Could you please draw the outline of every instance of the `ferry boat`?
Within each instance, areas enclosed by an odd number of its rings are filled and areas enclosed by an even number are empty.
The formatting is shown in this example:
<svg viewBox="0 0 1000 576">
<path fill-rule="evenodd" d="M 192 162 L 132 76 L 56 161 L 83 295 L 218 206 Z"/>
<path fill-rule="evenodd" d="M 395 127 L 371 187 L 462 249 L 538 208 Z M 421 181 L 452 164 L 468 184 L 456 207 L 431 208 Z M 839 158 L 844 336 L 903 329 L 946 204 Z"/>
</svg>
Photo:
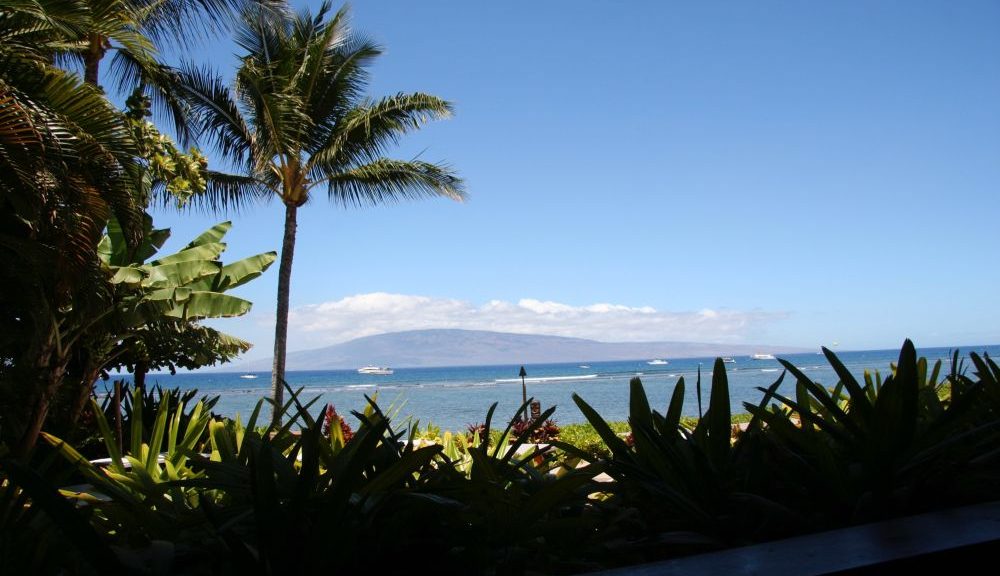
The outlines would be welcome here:
<svg viewBox="0 0 1000 576">
<path fill-rule="evenodd" d="M 246 373 L 239 376 L 242 379 L 255 379 L 259 377 L 255 374 L 250 373 Z"/>
<path fill-rule="evenodd" d="M 751 358 L 755 360 L 773 360 L 775 359 L 774 355 L 770 354 L 762 353 L 752 354 Z"/>
<path fill-rule="evenodd" d="M 649 365 L 665 365 L 669 364 L 669 362 L 661 359 L 655 359 L 653 360 L 647 361 L 648 366 Z"/>
<path fill-rule="evenodd" d="M 734 358 L 730 357 L 722 357 L 722 361 L 725 363 L 734 363 L 736 362 Z"/>
<path fill-rule="evenodd" d="M 370 365 L 357 369 L 358 374 L 377 375 L 391 375 L 395 372 L 391 368 L 385 367 L 381 367 Z"/>
</svg>

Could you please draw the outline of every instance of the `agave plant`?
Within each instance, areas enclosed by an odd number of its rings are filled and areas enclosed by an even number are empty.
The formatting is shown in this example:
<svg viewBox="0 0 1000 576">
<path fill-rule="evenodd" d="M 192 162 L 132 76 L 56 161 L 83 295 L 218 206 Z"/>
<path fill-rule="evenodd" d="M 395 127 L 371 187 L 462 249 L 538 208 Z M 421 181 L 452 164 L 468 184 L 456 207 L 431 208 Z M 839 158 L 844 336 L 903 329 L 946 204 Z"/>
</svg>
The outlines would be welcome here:
<svg viewBox="0 0 1000 576">
<path fill-rule="evenodd" d="M 606 489 L 614 496 L 608 503 L 632 512 L 621 517 L 626 521 L 609 527 L 607 539 L 619 548 L 654 557 L 686 553 L 756 540 L 781 533 L 794 516 L 775 502 L 760 496 L 760 484 L 767 479 L 759 473 L 755 462 L 764 462 L 758 439 L 761 429 L 758 422 L 753 422 L 734 439 L 728 382 L 723 361 L 718 358 L 713 369 L 708 409 L 690 430 L 681 424 L 686 382 L 681 377 L 664 414 L 651 409 L 640 378 L 633 378 L 630 383 L 630 442 L 619 436 L 582 398 L 574 395 L 574 401 L 607 445 L 611 455 L 605 462 L 608 474 L 616 481 Z M 591 454 L 566 446 L 568 450 L 587 460 L 594 460 Z M 700 398 L 701 378 L 700 370 L 696 386 Z"/>
<path fill-rule="evenodd" d="M 580 570 L 595 567 L 585 561 L 586 550 L 600 518 L 590 513 L 588 495 L 598 490 L 594 478 L 601 470 L 599 464 L 578 468 L 563 465 L 562 455 L 552 446 L 538 446 L 531 443 L 556 409 L 551 407 L 525 427 L 519 417 L 529 405 L 526 401 L 514 414 L 505 428 L 493 442 L 489 442 L 496 403 L 489 409 L 485 421 L 468 442 L 463 436 L 451 436 L 451 442 L 446 442 L 441 458 L 446 465 L 439 468 L 441 474 L 432 485 L 436 496 L 444 496 L 461 504 L 456 514 L 446 518 L 456 566 L 492 566 L 499 572 L 520 572 L 530 567 L 535 570 Z M 514 428 L 520 425 L 521 431 L 514 435 Z M 563 559 L 553 564 L 554 557 Z"/>
<path fill-rule="evenodd" d="M 206 475 L 193 483 L 225 494 L 218 503 L 207 503 L 205 511 L 218 536 L 229 544 L 233 565 L 248 573 L 297 572 L 322 569 L 333 558 L 343 559 L 347 566 L 351 557 L 366 558 L 359 550 L 382 548 L 381 553 L 399 546 L 400 540 L 377 532 L 383 526 L 403 528 L 395 522 L 384 523 L 383 518 L 394 515 L 405 516 L 411 508 L 421 509 L 438 506 L 432 499 L 410 498 L 418 484 L 427 480 L 433 458 L 442 450 L 438 445 L 418 448 L 401 441 L 404 434 L 394 432 L 380 410 L 373 403 L 365 413 L 355 413 L 361 424 L 351 439 L 323 436 L 323 419 L 310 416 L 307 405 L 297 402 L 300 391 L 289 390 L 289 421 L 278 430 L 273 422 L 259 434 L 254 425 L 261 410 L 259 403 L 245 429 L 235 422 L 213 423 L 211 430 L 213 450 L 211 457 L 199 459 L 197 465 Z M 298 434 L 292 434 L 288 427 L 297 422 L 303 426 Z M 415 537 L 420 524 L 409 527 Z"/>
<path fill-rule="evenodd" d="M 890 375 L 866 373 L 862 385 L 831 350 L 822 350 L 840 379 L 831 392 L 786 361 L 781 362 L 797 381 L 794 400 L 771 390 L 764 393 L 782 404 L 782 412 L 747 406 L 767 427 L 776 465 L 773 488 L 790 505 L 810 516 L 812 525 L 827 527 L 881 519 L 978 500 L 992 491 L 995 497 L 1000 439 L 1000 389 L 997 366 L 990 358 L 971 354 L 979 379 L 973 380 L 964 374 L 956 351 L 949 374 L 941 380 L 941 361 L 929 369 L 925 358 L 918 358 L 912 342 L 906 340 Z"/>
</svg>

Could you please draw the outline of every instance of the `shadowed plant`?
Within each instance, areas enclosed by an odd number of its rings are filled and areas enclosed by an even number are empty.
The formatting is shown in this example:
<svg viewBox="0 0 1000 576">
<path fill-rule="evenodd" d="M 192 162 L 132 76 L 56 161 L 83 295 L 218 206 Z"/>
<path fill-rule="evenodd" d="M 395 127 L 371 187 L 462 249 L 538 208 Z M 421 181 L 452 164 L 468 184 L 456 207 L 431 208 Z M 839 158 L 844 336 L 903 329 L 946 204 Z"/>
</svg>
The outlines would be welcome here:
<svg viewBox="0 0 1000 576">
<path fill-rule="evenodd" d="M 883 519 L 977 500 L 995 491 L 1000 450 L 1000 392 L 997 365 L 988 357 L 970 354 L 979 378 L 973 381 L 963 373 L 957 352 L 953 355 L 950 373 L 940 380 L 941 360 L 929 369 L 926 359 L 918 358 L 913 344 L 907 339 L 889 376 L 867 372 L 860 383 L 831 350 L 822 350 L 840 379 L 831 392 L 785 360 L 780 361 L 796 380 L 794 399 L 766 389 L 765 396 L 778 401 L 784 410 L 765 410 L 758 406 L 746 406 L 767 428 L 775 472 L 772 487 L 787 503 L 808 516 L 814 526 L 834 526 Z"/>
<path fill-rule="evenodd" d="M 722 360 L 718 358 L 713 369 L 708 409 L 691 430 L 681 424 L 685 389 L 684 378 L 678 381 L 664 414 L 651 409 L 640 378 L 631 379 L 629 420 L 631 442 L 621 437 L 579 396 L 574 395 L 574 401 L 608 447 L 607 474 L 616 481 L 605 488 L 613 496 L 611 502 L 630 512 L 609 529 L 609 545 L 619 554 L 626 550 L 651 556 L 674 555 L 758 540 L 781 532 L 793 515 L 777 503 L 761 496 L 761 485 L 766 479 L 754 465 L 760 458 L 759 423 L 752 421 L 744 432 L 733 437 L 728 381 Z M 566 450 L 593 461 L 593 455 L 565 445 Z M 699 372 L 696 388 L 700 397 L 701 376 Z"/>
</svg>

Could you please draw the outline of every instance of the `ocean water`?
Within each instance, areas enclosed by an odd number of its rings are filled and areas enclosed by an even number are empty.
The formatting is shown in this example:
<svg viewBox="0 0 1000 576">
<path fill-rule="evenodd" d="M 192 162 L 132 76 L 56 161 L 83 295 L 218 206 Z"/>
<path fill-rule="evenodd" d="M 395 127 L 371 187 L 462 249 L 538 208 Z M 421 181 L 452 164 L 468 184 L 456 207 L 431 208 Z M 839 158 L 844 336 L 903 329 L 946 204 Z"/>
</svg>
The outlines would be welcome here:
<svg viewBox="0 0 1000 576">
<path fill-rule="evenodd" d="M 425 368 L 394 368 L 394 375 L 362 375 L 353 370 L 287 372 L 287 380 L 294 389 L 303 388 L 301 399 L 320 398 L 310 411 L 317 415 L 326 403 L 333 403 L 341 414 L 365 408 L 366 397 L 376 397 L 381 409 L 399 409 L 394 422 L 399 425 L 412 418 L 424 426 L 429 422 L 444 429 L 464 430 L 469 424 L 483 422 L 491 403 L 499 403 L 493 421 L 506 423 L 515 413 L 521 402 L 520 365 Z M 667 359 L 668 365 L 649 365 L 647 360 L 525 365 L 528 396 L 540 400 L 544 409 L 555 405 L 554 419 L 562 425 L 586 420 L 570 397 L 576 392 L 607 420 L 627 420 L 630 380 L 637 375 L 642 380 L 651 405 L 663 413 L 676 384 L 683 377 L 686 389 L 684 415 L 699 415 L 695 382 L 700 368 L 702 379 L 702 402 L 707 408 L 714 358 Z M 259 399 L 270 394 L 270 372 L 258 372 L 256 380 L 241 378 L 241 373 L 194 372 L 173 374 L 151 374 L 146 381 L 168 388 L 198 389 L 201 393 L 221 397 L 214 411 L 231 417 L 239 413 L 246 419 Z M 725 365 L 734 412 L 745 412 L 743 402 L 758 403 L 763 396 L 758 388 L 770 386 L 784 371 L 778 360 L 757 360 L 741 355 Z M 898 359 L 898 350 L 837 352 L 840 359 L 859 379 L 866 369 L 888 375 L 891 363 Z M 822 353 L 781 355 L 815 381 L 833 387 L 838 380 Z M 917 349 L 931 363 L 942 359 L 944 373 L 950 369 L 951 348 Z M 1000 357 L 1000 345 L 961 348 L 967 372 L 973 370 L 966 354 L 971 351 Z M 792 395 L 795 381 L 788 375 L 779 390 Z"/>
</svg>

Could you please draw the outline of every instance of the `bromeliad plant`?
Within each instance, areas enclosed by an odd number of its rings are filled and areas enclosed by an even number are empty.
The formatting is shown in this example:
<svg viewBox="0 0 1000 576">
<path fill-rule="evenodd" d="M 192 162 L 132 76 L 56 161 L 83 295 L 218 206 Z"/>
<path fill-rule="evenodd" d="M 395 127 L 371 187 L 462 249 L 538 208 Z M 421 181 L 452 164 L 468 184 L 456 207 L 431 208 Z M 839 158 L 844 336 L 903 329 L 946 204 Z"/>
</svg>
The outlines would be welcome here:
<svg viewBox="0 0 1000 576">
<path fill-rule="evenodd" d="M 158 414 L 162 408 L 168 411 L 168 422 L 179 413 L 179 425 L 185 430 L 194 413 L 192 410 L 184 411 L 185 407 L 201 406 L 200 414 L 211 414 L 220 397 L 206 395 L 197 400 L 198 391 L 193 389 L 184 390 L 177 388 L 164 390 L 159 384 L 143 388 L 118 380 L 113 388 L 105 393 L 100 405 L 105 420 L 111 427 L 115 435 L 118 435 L 118 426 L 114 424 L 117 417 L 123 423 L 118 445 L 123 447 L 132 446 L 132 433 L 141 428 L 142 440 L 148 444 L 151 440 L 156 419 L 143 418 L 141 414 Z M 115 401 L 116 391 L 120 399 L 116 408 Z M 106 439 L 102 437 L 102 446 L 106 446 Z M 208 437 L 204 436 L 199 440 L 204 440 Z M 136 427 L 137 421 L 141 425 Z M 132 418 L 135 413 L 138 417 Z"/>
<path fill-rule="evenodd" d="M 172 405 L 170 395 L 162 397 L 148 432 L 142 391 L 137 388 L 132 391 L 129 442 L 123 452 L 119 447 L 119 439 L 95 401 L 91 400 L 91 407 L 109 458 L 104 461 L 90 462 L 72 447 L 55 436 L 43 432 L 43 438 L 68 460 L 90 485 L 65 495 L 70 498 L 95 509 L 92 520 L 104 533 L 117 535 L 119 544 L 135 545 L 163 539 L 177 541 L 182 526 L 198 525 L 202 500 L 212 495 L 181 482 L 201 477 L 202 473 L 191 467 L 191 457 L 205 449 L 206 430 L 211 418 L 201 401 L 186 412 L 184 402 Z"/>
</svg>

